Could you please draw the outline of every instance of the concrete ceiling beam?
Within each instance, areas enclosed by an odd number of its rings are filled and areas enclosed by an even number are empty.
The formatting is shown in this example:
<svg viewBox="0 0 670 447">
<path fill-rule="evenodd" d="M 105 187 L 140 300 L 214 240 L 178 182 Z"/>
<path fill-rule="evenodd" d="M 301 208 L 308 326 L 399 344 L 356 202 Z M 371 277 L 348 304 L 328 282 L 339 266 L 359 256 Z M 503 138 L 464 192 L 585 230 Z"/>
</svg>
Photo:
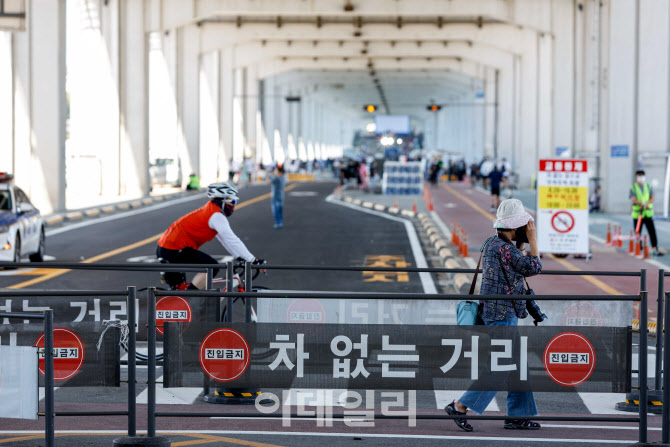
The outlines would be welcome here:
<svg viewBox="0 0 670 447">
<path fill-rule="evenodd" d="M 384 41 L 395 42 L 408 41 L 466 41 L 491 46 L 513 54 L 521 54 L 527 40 L 536 36 L 534 31 L 507 24 L 492 24 L 479 27 L 475 24 L 448 24 L 439 29 L 421 25 L 408 25 L 399 29 L 392 25 L 367 25 L 360 29 L 348 24 L 329 24 L 319 28 L 306 24 L 292 24 L 283 26 L 279 29 L 275 26 L 263 24 L 251 24 L 238 27 L 234 24 L 222 23 L 206 23 L 201 26 L 201 52 L 214 51 L 224 47 L 255 41 L 261 42 L 307 40 L 307 41 L 334 40 Z M 357 31 L 361 36 L 354 36 Z"/>
</svg>

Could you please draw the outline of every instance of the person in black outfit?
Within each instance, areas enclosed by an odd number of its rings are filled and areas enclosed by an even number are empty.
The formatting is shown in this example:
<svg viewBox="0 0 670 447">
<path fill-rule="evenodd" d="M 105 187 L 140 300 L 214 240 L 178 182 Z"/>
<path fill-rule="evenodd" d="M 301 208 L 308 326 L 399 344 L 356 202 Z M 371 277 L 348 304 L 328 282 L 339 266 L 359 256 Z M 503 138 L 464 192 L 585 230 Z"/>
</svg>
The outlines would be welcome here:
<svg viewBox="0 0 670 447">
<path fill-rule="evenodd" d="M 500 184 L 503 183 L 507 186 L 510 186 L 504 176 L 502 169 L 495 163 L 493 169 L 489 175 L 489 182 L 491 194 L 491 212 L 496 212 L 496 211 L 500 205 Z"/>
</svg>

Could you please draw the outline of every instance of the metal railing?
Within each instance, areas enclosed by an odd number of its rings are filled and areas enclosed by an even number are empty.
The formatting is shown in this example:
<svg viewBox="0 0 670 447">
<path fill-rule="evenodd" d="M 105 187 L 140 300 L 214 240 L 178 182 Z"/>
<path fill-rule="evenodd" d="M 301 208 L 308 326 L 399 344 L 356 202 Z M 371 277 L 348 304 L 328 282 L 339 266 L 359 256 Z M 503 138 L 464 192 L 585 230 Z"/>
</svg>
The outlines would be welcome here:
<svg viewBox="0 0 670 447">
<path fill-rule="evenodd" d="M 54 373 L 53 350 L 53 310 L 47 308 L 42 314 L 27 312 L 0 312 L 0 318 L 19 319 L 40 319 L 44 320 L 44 356 L 45 362 L 44 366 L 45 382 L 45 409 L 44 413 L 45 419 L 45 442 L 47 447 L 53 447 L 55 444 L 54 421 L 55 414 L 54 405 Z"/>
<path fill-rule="evenodd" d="M 380 272 L 474 273 L 475 269 L 365 267 L 335 266 L 309 266 L 305 265 L 281 266 L 246 264 L 245 273 L 246 292 L 224 292 L 212 290 L 213 270 L 223 268 L 223 264 L 92 264 L 70 263 L 14 263 L 0 262 L 0 267 L 31 267 L 80 270 L 156 271 L 207 272 L 207 291 L 158 291 L 154 288 L 149 288 L 147 295 L 148 320 L 147 324 L 148 356 L 148 436 L 156 436 L 155 417 L 204 417 L 221 416 L 221 414 L 196 412 L 186 413 L 156 411 L 156 296 L 209 297 L 227 298 L 228 308 L 232 310 L 232 301 L 236 297 L 283 299 L 287 297 L 286 293 L 262 292 L 252 292 L 252 271 L 257 269 L 278 270 L 342 271 L 359 272 L 367 271 Z M 527 419 L 546 421 L 564 421 L 633 422 L 639 424 L 639 442 L 647 442 L 647 391 L 646 382 L 648 366 L 647 359 L 648 340 L 647 326 L 648 318 L 646 282 L 646 269 L 637 272 L 593 271 L 542 271 L 543 275 L 640 277 L 640 295 L 582 295 L 578 297 L 566 295 L 533 295 L 534 300 L 575 301 L 623 301 L 640 302 L 640 353 L 639 358 L 640 396 L 639 415 L 635 417 L 534 416 Z M 128 412 L 57 412 L 47 409 L 44 414 L 47 418 L 55 416 L 128 415 L 128 436 L 136 436 L 136 402 L 135 398 L 136 368 L 136 332 L 130 329 L 128 349 Z M 455 294 L 389 293 L 306 292 L 291 292 L 290 298 L 351 299 L 380 299 L 463 300 L 463 295 Z M 126 292 L 110 291 L 27 291 L 20 290 L 0 292 L 0 297 L 41 296 L 127 296 L 128 321 L 134 326 L 136 319 L 135 311 L 136 289 L 131 285 Z M 230 261 L 226 266 L 226 276 L 227 290 L 232 290 L 233 280 L 233 267 Z M 669 432 L 668 406 L 664 404 L 663 437 L 665 443 Z M 487 299 L 527 300 L 528 296 L 487 295 Z M 417 415 L 417 419 L 454 419 L 460 416 L 438 415 Z M 505 420 L 506 416 L 468 416 L 469 420 Z M 245 321 L 250 321 L 251 300 L 246 299 Z M 664 374 L 664 403 L 670 388 L 667 384 L 668 375 Z M 247 413 L 225 413 L 231 417 L 254 417 Z M 406 416 L 379 415 L 380 418 L 405 418 Z M 670 306 L 665 304 L 666 322 L 670 311 Z M 668 331 L 665 332 L 665 344 L 670 343 Z M 670 364 L 667 349 L 665 355 L 665 365 Z M 232 321 L 232 311 L 229 311 L 227 321 Z M 49 428 L 53 435 L 53 419 Z M 296 414 L 290 416 L 298 418 L 305 416 Z M 664 298 L 670 301 L 670 292 Z M 659 310 L 663 303 L 659 299 Z M 53 394 L 50 402 L 53 407 Z M 670 276 L 670 272 L 661 275 Z"/>
</svg>

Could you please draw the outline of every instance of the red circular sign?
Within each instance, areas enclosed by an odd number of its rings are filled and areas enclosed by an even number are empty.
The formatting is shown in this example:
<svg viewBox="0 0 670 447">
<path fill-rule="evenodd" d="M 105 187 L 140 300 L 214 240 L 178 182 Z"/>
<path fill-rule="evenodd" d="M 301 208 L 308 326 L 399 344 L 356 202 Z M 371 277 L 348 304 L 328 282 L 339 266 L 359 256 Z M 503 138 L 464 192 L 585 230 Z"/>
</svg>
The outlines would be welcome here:
<svg viewBox="0 0 670 447">
<path fill-rule="evenodd" d="M 226 328 L 220 328 L 209 333 L 203 340 L 200 345 L 199 354 L 199 359 L 201 367 L 209 377 L 218 381 L 223 382 L 231 381 L 235 380 L 245 372 L 250 362 L 250 350 L 246 339 L 238 332 L 232 329 Z"/>
<path fill-rule="evenodd" d="M 551 224 L 554 230 L 560 233 L 567 233 L 573 229 L 575 224 L 575 220 L 573 216 L 569 212 L 563 211 L 559 211 L 553 215 L 551 220 Z"/>
<path fill-rule="evenodd" d="M 156 331 L 163 335 L 164 331 L 163 328 L 157 326 L 162 326 L 165 321 L 176 321 L 186 323 L 182 326 L 184 331 L 188 325 L 192 320 L 193 313 L 190 305 L 183 297 L 175 296 L 161 297 L 156 304 Z"/>
<path fill-rule="evenodd" d="M 545 369 L 551 379 L 559 385 L 571 387 L 576 386 L 586 381 L 592 373 L 595 366 L 595 352 L 591 343 L 581 334 L 570 332 L 565 332 L 555 336 L 550 340 L 545 349 L 543 359 Z"/>
<path fill-rule="evenodd" d="M 69 379 L 75 375 L 80 371 L 85 359 L 85 351 L 84 344 L 80 337 L 72 330 L 60 327 L 56 327 L 53 331 L 54 374 L 54 381 L 64 381 Z M 45 377 L 44 367 L 45 359 L 43 351 L 39 356 L 39 369 L 41 374 Z M 44 349 L 44 333 L 42 333 L 34 345 L 40 348 Z"/>
<path fill-rule="evenodd" d="M 314 324 L 326 322 L 326 312 L 322 302 L 316 299 L 294 299 L 289 305 L 286 312 L 286 321 L 289 323 L 307 323 Z"/>
</svg>

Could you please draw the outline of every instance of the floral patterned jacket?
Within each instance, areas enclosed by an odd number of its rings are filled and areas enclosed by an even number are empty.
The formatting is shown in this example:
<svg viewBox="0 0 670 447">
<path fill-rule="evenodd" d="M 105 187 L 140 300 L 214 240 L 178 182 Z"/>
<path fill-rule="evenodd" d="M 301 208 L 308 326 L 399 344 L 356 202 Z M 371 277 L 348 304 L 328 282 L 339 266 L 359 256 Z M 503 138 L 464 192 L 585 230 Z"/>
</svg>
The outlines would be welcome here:
<svg viewBox="0 0 670 447">
<path fill-rule="evenodd" d="M 482 247 L 483 255 L 483 269 L 481 289 L 481 295 L 499 294 L 518 295 L 525 295 L 524 277 L 534 276 L 541 272 L 543 266 L 538 256 L 527 256 L 514 245 L 511 241 L 502 235 L 489 238 Z M 527 315 L 525 300 L 490 300 L 482 299 L 483 308 L 481 315 L 484 320 L 489 322 L 503 320 L 516 316 L 524 319 Z"/>
</svg>

